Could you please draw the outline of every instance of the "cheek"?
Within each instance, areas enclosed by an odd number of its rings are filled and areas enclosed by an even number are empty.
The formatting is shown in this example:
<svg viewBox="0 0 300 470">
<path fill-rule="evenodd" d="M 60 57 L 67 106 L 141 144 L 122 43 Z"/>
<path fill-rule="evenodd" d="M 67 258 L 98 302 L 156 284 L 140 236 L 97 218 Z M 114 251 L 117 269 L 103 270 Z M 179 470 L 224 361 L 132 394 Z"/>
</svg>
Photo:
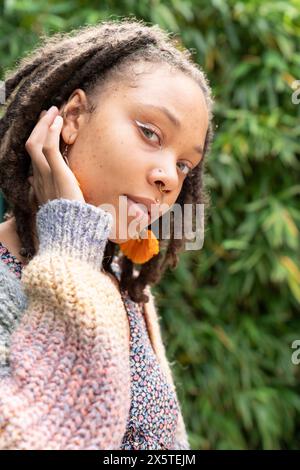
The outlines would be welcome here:
<svg viewBox="0 0 300 470">
<path fill-rule="evenodd" d="M 138 144 L 139 142 L 135 134 L 132 126 L 121 124 L 114 127 L 110 133 L 106 133 L 103 138 L 98 140 L 95 144 L 92 154 L 91 162 L 95 166 L 95 170 L 100 170 L 105 180 L 108 178 L 111 184 L 123 187 L 136 182 L 137 175 L 143 170 L 145 163 L 142 159 L 142 152 Z"/>
<path fill-rule="evenodd" d="M 145 169 L 146 160 L 142 158 L 145 153 L 142 142 L 137 135 L 132 123 L 127 124 L 121 123 L 115 120 L 113 127 L 103 126 L 100 129 L 99 125 L 88 131 L 88 138 L 76 142 L 76 147 L 72 156 L 72 163 L 71 168 L 80 183 L 86 202 L 102 200 L 110 194 L 122 193 L 130 187 L 135 185 L 137 181 L 137 175 L 141 174 Z"/>
</svg>

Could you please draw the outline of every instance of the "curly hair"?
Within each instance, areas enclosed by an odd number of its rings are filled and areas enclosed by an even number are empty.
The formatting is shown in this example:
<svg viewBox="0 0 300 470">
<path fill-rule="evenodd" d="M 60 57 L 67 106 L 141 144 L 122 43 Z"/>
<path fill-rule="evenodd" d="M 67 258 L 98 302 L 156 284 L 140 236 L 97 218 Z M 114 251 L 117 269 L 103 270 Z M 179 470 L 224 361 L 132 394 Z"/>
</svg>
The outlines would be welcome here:
<svg viewBox="0 0 300 470">
<path fill-rule="evenodd" d="M 0 186 L 8 207 L 5 219 L 15 216 L 16 229 L 22 245 L 19 254 L 30 259 L 35 255 L 33 232 L 35 220 L 29 195 L 31 186 L 27 180 L 30 173 L 31 159 L 25 148 L 25 143 L 36 124 L 41 111 L 54 105 L 60 108 L 68 99 L 74 89 L 81 88 L 90 97 L 112 80 L 129 78 L 133 69 L 132 64 L 141 61 L 157 64 L 169 64 L 173 70 L 181 71 L 193 79 L 200 87 L 204 95 L 209 115 L 209 124 L 204 147 L 204 154 L 199 164 L 185 178 L 182 189 L 176 202 L 182 206 L 186 204 L 192 204 L 194 229 L 194 209 L 197 203 L 209 207 L 210 197 L 203 184 L 205 156 L 208 152 L 212 139 L 212 99 L 211 92 L 206 76 L 197 64 L 193 62 L 191 52 L 185 48 L 177 38 L 162 30 L 156 25 L 148 25 L 141 20 L 123 17 L 120 21 L 110 20 L 91 26 L 84 26 L 69 32 L 57 33 L 49 37 L 41 35 L 40 43 L 33 52 L 22 58 L 14 71 L 7 71 L 5 81 L 6 101 L 4 105 L 5 112 L 0 121 Z M 174 221 L 172 211 L 170 217 L 170 237 L 167 241 L 159 236 L 160 252 L 142 265 L 137 275 L 131 260 L 121 254 L 116 244 L 108 240 L 103 257 L 103 269 L 113 274 L 111 266 L 114 256 L 118 254 L 121 271 L 120 288 L 127 289 L 130 298 L 136 302 L 148 302 L 149 298 L 144 292 L 144 288 L 157 283 L 168 266 L 175 268 L 178 263 L 178 253 L 183 250 L 185 239 L 183 233 L 181 239 L 174 238 Z M 162 221 L 163 216 L 158 219 L 159 227 Z"/>
</svg>

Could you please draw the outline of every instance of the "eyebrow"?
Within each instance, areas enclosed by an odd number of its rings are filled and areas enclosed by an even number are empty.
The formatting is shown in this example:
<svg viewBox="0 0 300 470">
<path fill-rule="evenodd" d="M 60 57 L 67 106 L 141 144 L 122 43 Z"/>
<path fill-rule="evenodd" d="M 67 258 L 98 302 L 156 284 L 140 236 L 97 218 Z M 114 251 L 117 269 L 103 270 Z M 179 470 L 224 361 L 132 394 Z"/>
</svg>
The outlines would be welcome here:
<svg viewBox="0 0 300 470">
<path fill-rule="evenodd" d="M 164 106 L 153 105 L 149 104 L 142 103 L 142 106 L 156 110 L 157 110 L 163 113 L 169 120 L 173 125 L 175 127 L 179 129 L 181 128 L 181 124 L 179 120 L 169 109 Z M 203 155 L 203 149 L 201 145 L 199 145 L 194 147 L 194 150 L 200 154 L 202 157 Z"/>
</svg>

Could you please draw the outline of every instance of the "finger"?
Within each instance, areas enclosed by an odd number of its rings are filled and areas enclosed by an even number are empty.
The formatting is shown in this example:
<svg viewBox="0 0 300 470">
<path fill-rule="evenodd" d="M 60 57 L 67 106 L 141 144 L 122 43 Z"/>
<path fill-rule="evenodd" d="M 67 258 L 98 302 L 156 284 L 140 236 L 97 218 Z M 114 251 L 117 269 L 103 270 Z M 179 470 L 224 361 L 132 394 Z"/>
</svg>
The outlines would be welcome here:
<svg viewBox="0 0 300 470">
<path fill-rule="evenodd" d="M 74 174 L 71 169 L 67 170 L 66 163 L 60 151 L 59 145 L 60 143 L 60 135 L 64 120 L 63 120 L 62 116 L 57 115 L 52 125 L 50 126 L 48 136 L 43 151 L 46 157 L 50 167 L 50 170 L 55 177 L 56 181 L 65 184 L 66 182 L 66 171 L 70 171 L 70 172 L 81 190 L 81 187 L 79 182 Z"/>
<path fill-rule="evenodd" d="M 30 177 L 32 174 L 33 176 L 37 174 L 36 166 L 35 165 L 33 160 L 31 160 L 31 168 L 29 172 Z M 47 112 L 47 110 L 42 110 L 42 111 L 39 116 L 39 121 Z M 28 179 L 29 181 L 29 178 Z"/>
<path fill-rule="evenodd" d="M 42 117 L 41 115 L 43 112 L 40 115 L 40 119 L 34 128 L 30 135 L 28 140 L 29 140 L 42 147 L 46 139 L 49 127 L 53 122 L 59 111 L 58 111 L 57 107 L 51 107 Z"/>
<path fill-rule="evenodd" d="M 39 117 L 39 121 L 43 116 L 46 116 L 44 115 L 48 112 L 45 110 L 44 110 L 40 113 Z"/>
<path fill-rule="evenodd" d="M 66 163 L 63 158 L 61 154 L 59 146 L 60 142 L 60 135 L 62 128 L 64 120 L 59 114 L 55 119 L 53 123 L 49 128 L 49 131 L 43 148 L 43 152 L 46 158 L 52 172 L 58 174 L 65 170 Z"/>
<path fill-rule="evenodd" d="M 25 145 L 26 149 L 30 155 L 32 160 L 32 164 L 35 171 L 39 171 L 42 173 L 49 172 L 50 170 L 47 160 L 43 152 L 43 147 L 48 134 L 49 128 L 57 114 L 58 110 L 55 106 L 47 112 L 43 114 L 30 135 Z"/>
<path fill-rule="evenodd" d="M 32 163 L 32 165 L 33 175 L 37 175 L 37 169 L 35 164 L 33 160 Z M 39 116 L 39 121 L 47 114 L 47 110 L 42 110 L 42 111 Z M 46 171 L 46 167 L 48 171 L 49 164 L 48 167 L 46 164 L 45 169 Z M 50 171 L 50 168 L 49 169 Z"/>
<path fill-rule="evenodd" d="M 33 160 L 31 158 L 31 167 L 28 173 L 30 176 L 36 174 L 36 167 Z M 47 110 L 43 109 L 39 116 L 39 121 L 46 113 L 47 115 Z M 28 178 L 28 182 L 31 184 L 32 184 L 33 178 Z"/>
</svg>

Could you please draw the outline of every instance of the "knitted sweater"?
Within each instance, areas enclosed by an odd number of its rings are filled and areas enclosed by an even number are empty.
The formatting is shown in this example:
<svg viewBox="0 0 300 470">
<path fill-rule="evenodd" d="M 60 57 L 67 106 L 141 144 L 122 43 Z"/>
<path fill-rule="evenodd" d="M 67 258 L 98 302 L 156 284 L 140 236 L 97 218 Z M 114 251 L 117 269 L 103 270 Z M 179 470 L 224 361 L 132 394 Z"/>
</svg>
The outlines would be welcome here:
<svg viewBox="0 0 300 470">
<path fill-rule="evenodd" d="M 120 292 L 112 280 L 102 269 L 103 254 L 112 223 L 112 216 L 107 212 L 90 204 L 64 199 L 55 199 L 44 204 L 37 213 L 36 222 L 39 245 L 37 254 L 22 270 L 22 277 L 18 278 L 8 264 L 0 262 L 0 449 L 18 450 L 37 449 L 63 450 L 116 449 L 190 449 L 170 367 L 162 340 L 154 299 L 148 285 L 145 291 L 150 297 L 150 303 L 142 305 L 129 301 L 124 292 Z M 131 316 L 131 341 L 128 345 L 128 319 L 135 308 L 141 313 L 140 326 L 144 314 L 148 330 L 147 336 L 142 336 L 144 343 L 150 340 L 162 373 L 152 376 L 156 387 L 161 379 L 166 381 L 164 398 L 175 406 L 165 405 L 164 414 L 170 411 L 170 418 L 153 427 L 143 420 L 140 427 L 135 419 L 136 400 L 134 390 L 131 360 L 135 357 L 131 353 L 132 337 L 137 325 Z M 150 387 L 144 380 L 138 386 Z M 9 261 L 13 265 L 15 260 L 12 255 Z M 135 448 L 131 437 L 138 443 Z M 137 398 L 147 395 L 142 392 Z"/>
</svg>

